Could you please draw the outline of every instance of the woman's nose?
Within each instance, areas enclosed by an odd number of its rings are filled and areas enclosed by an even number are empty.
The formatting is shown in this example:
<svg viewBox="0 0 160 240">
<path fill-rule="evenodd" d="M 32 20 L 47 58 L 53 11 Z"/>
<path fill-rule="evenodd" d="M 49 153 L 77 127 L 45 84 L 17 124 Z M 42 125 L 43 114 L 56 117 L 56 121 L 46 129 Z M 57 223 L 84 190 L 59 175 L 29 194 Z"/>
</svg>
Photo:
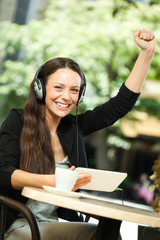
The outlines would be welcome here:
<svg viewBox="0 0 160 240">
<path fill-rule="evenodd" d="M 66 100 L 70 99 L 70 92 L 67 90 L 63 91 L 63 93 L 62 98 Z"/>
</svg>

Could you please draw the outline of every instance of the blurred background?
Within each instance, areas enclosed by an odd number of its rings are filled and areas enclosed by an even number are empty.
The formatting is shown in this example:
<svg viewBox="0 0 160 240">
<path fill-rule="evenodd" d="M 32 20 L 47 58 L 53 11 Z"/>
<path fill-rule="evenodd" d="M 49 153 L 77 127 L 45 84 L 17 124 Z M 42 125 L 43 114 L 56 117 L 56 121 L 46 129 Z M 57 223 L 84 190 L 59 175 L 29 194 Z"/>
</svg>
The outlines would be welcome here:
<svg viewBox="0 0 160 240">
<path fill-rule="evenodd" d="M 157 45 L 156 52 L 145 83 L 141 96 L 138 101 L 132 112 L 112 126 L 87 137 L 85 141 L 89 167 L 117 171 L 127 172 L 128 176 L 121 186 L 124 191 L 124 199 L 138 203 L 150 205 L 154 197 L 154 183 L 148 178 L 152 173 L 152 167 L 160 152 L 160 40 L 160 30 L 159 26 L 160 20 L 160 4 L 158 0 L 145 0 L 141 1 L 131 0 L 126 1 L 120 0 L 49 0 L 0 0 L 0 125 L 2 123 L 11 108 L 23 108 L 28 95 L 29 86 L 37 69 L 46 61 L 53 57 L 62 56 L 71 57 L 80 64 L 87 78 L 87 90 L 84 101 L 79 107 L 79 113 L 97 106 L 116 94 L 119 88 L 128 76 L 138 55 L 139 51 L 138 47 L 134 44 L 133 34 L 139 28 L 149 29 L 155 33 Z"/>
</svg>

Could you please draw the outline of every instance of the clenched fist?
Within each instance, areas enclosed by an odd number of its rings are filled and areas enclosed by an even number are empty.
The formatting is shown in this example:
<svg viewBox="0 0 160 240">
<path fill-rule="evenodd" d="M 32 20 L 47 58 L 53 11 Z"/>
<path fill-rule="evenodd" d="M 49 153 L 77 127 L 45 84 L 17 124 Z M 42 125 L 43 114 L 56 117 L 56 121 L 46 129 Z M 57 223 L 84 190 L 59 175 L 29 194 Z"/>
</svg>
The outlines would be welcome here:
<svg viewBox="0 0 160 240">
<path fill-rule="evenodd" d="M 155 50 L 155 36 L 151 31 L 143 29 L 142 30 L 138 29 L 134 34 L 134 40 L 135 42 L 141 49 L 142 50 L 146 51 L 147 50 L 153 51 L 154 54 Z"/>
</svg>

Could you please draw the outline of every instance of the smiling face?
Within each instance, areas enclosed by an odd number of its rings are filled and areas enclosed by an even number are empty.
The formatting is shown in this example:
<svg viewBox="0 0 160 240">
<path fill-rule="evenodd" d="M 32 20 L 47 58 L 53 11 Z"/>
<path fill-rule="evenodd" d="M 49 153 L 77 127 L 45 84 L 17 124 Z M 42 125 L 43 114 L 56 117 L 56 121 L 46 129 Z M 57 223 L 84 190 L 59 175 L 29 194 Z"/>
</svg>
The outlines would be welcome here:
<svg viewBox="0 0 160 240">
<path fill-rule="evenodd" d="M 75 106 L 78 100 L 81 83 L 81 79 L 80 75 L 76 72 L 68 68 L 60 68 L 55 72 L 50 75 L 49 76 L 46 85 L 46 95 L 45 102 L 46 112 L 46 116 L 49 118 L 59 118 L 59 119 L 66 116 Z"/>
</svg>

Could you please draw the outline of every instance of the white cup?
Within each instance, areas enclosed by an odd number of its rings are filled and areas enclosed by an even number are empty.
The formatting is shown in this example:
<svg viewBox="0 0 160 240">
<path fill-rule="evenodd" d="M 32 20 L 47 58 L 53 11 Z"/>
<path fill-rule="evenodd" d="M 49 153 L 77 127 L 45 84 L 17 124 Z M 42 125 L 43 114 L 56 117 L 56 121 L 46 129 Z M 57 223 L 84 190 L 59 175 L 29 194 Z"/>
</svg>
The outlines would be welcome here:
<svg viewBox="0 0 160 240">
<path fill-rule="evenodd" d="M 71 191 L 73 188 L 77 180 L 78 176 L 78 172 L 74 171 L 68 169 L 60 168 L 57 167 L 55 172 L 55 176 L 56 188 L 57 189 L 65 191 Z"/>
</svg>

